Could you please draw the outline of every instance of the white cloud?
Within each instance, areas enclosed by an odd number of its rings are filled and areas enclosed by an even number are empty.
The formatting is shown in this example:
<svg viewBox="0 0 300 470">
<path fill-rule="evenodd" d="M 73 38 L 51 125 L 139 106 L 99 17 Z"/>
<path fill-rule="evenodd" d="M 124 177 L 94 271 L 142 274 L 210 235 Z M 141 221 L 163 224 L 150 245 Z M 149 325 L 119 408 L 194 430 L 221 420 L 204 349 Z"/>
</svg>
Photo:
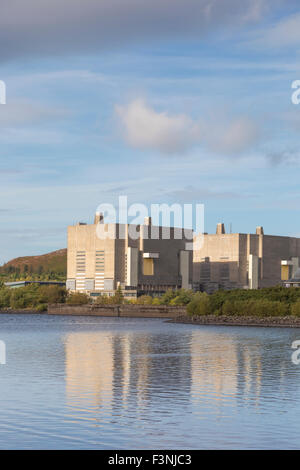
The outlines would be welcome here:
<svg viewBox="0 0 300 470">
<path fill-rule="evenodd" d="M 203 119 L 195 121 L 185 114 L 171 115 L 166 112 L 158 112 L 151 108 L 142 99 L 138 99 L 133 101 L 126 106 L 116 106 L 116 111 L 121 121 L 127 142 L 134 148 L 156 150 L 168 154 L 173 154 L 186 152 L 193 147 L 199 145 L 204 145 L 208 150 L 220 153 L 231 154 L 242 152 L 249 148 L 257 142 L 258 136 L 258 128 L 249 118 L 241 117 L 233 119 L 235 120 L 221 122 L 217 120 L 205 123 Z"/>
<path fill-rule="evenodd" d="M 221 153 L 234 154 L 245 151 L 247 149 L 252 147 L 257 141 L 259 137 L 259 131 L 257 126 L 250 118 L 242 116 L 227 123 L 217 124 L 214 129 L 209 129 L 209 135 L 207 135 L 207 140 L 211 149 Z"/>
<path fill-rule="evenodd" d="M 143 100 L 139 99 L 132 102 L 126 107 L 117 106 L 116 110 L 124 126 L 127 140 L 130 145 L 136 148 L 158 150 L 164 153 L 176 153 L 185 151 L 199 139 L 200 129 L 189 117 L 183 114 L 181 115 L 170 116 L 165 112 L 156 112 L 145 104 Z"/>
</svg>

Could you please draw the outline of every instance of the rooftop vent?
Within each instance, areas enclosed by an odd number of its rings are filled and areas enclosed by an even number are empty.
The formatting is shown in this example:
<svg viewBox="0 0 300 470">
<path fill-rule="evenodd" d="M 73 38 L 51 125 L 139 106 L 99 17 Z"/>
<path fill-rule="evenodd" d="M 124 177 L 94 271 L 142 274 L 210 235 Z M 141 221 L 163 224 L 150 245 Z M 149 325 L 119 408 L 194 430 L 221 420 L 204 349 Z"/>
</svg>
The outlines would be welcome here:
<svg viewBox="0 0 300 470">
<path fill-rule="evenodd" d="M 225 227 L 224 223 L 218 223 L 217 226 L 216 230 L 216 234 L 220 235 L 221 234 L 225 234 Z"/>
<path fill-rule="evenodd" d="M 99 212 L 96 212 L 94 219 L 94 224 L 102 223 L 104 222 L 104 218 L 103 213 Z"/>
</svg>

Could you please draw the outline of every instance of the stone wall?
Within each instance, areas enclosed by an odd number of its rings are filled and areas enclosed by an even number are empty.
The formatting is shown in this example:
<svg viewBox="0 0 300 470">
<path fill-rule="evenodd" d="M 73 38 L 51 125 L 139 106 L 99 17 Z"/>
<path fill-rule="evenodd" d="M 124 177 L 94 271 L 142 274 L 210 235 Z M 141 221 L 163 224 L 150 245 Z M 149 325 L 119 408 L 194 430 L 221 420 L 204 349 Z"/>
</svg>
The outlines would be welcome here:
<svg viewBox="0 0 300 470">
<path fill-rule="evenodd" d="M 53 315 L 87 315 L 109 317 L 125 317 L 148 318 L 175 318 L 180 315 L 186 315 L 186 307 L 167 306 L 135 305 L 88 305 L 76 305 L 76 306 L 64 304 L 52 304 L 48 306 L 48 314 Z"/>
</svg>

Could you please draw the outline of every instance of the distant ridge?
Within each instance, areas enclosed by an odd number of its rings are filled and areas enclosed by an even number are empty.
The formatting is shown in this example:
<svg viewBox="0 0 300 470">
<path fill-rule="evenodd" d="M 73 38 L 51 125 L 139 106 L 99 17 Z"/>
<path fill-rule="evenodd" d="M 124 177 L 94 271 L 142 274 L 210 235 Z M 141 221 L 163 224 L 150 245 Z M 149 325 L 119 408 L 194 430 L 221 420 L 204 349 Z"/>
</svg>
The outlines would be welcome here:
<svg viewBox="0 0 300 470">
<path fill-rule="evenodd" d="M 34 256 L 30 256 L 20 257 L 13 259 L 9 261 L 0 267 L 0 272 L 5 273 L 11 273 L 17 271 L 21 273 L 35 274 L 50 273 L 50 272 L 62 274 L 66 274 L 67 264 L 67 249 L 61 249 L 46 254 Z"/>
</svg>

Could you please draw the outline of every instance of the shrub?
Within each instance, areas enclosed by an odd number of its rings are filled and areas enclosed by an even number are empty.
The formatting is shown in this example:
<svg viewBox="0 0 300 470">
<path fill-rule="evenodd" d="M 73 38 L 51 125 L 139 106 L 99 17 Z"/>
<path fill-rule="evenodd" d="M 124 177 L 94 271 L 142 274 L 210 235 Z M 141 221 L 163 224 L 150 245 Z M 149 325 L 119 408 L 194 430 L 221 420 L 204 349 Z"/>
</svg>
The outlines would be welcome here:
<svg viewBox="0 0 300 470">
<path fill-rule="evenodd" d="M 14 309 L 22 309 L 26 307 L 26 304 L 25 297 L 21 291 L 21 288 L 17 289 L 15 289 L 12 293 L 10 299 L 10 306 Z"/>
<path fill-rule="evenodd" d="M 161 300 L 161 304 L 165 305 L 169 305 L 172 299 L 174 299 L 177 295 L 176 291 L 171 289 L 169 289 L 162 295 Z"/>
<path fill-rule="evenodd" d="M 105 305 L 110 303 L 111 301 L 110 302 L 110 297 L 108 297 L 105 293 L 104 295 L 100 295 L 96 298 L 95 303 L 96 304 L 101 305 Z"/>
<path fill-rule="evenodd" d="M 11 290 L 10 301 L 10 306 L 14 309 L 21 309 L 25 308 L 34 307 L 38 304 L 39 286 L 34 284 L 24 287 L 16 288 Z"/>
<path fill-rule="evenodd" d="M 38 312 L 42 312 L 47 311 L 48 306 L 46 305 L 48 304 L 40 304 L 38 305 L 37 305 L 36 309 Z"/>
<path fill-rule="evenodd" d="M 88 304 L 90 300 L 88 296 L 87 295 L 83 293 L 75 292 L 76 293 L 71 293 L 67 298 L 66 303 L 70 305 L 79 305 Z"/>
<path fill-rule="evenodd" d="M 187 311 L 189 315 L 208 315 L 212 313 L 209 296 L 205 293 L 196 293 L 193 297 L 192 301 L 187 305 Z"/>
<path fill-rule="evenodd" d="M 39 296 L 38 301 L 41 303 L 64 303 L 66 298 L 67 293 L 65 287 L 63 287 L 55 285 L 43 285 L 45 286 L 40 286 L 39 291 Z"/>
<path fill-rule="evenodd" d="M 154 297 L 152 301 L 152 305 L 161 305 L 161 301 L 159 297 Z"/>
<path fill-rule="evenodd" d="M 103 295 L 99 295 L 95 301 L 96 304 L 101 305 L 123 304 L 125 302 L 123 293 L 122 292 L 120 285 L 113 296 L 109 296 L 105 294 Z M 127 303 L 128 303 L 127 299 L 126 302 Z"/>
<path fill-rule="evenodd" d="M 170 305 L 181 306 L 189 304 L 193 299 L 194 294 L 192 290 L 181 289 L 179 290 L 174 292 L 175 295 L 173 297 L 169 302 Z"/>
<path fill-rule="evenodd" d="M 153 301 L 153 298 L 151 296 L 147 295 L 143 295 L 137 298 L 135 303 L 139 305 L 151 305 Z"/>
<path fill-rule="evenodd" d="M 285 304 L 290 305 L 299 300 L 300 302 L 300 289 L 296 289 L 292 288 L 289 289 L 281 286 L 275 286 L 275 287 L 259 289 L 255 290 L 247 289 L 236 289 L 229 291 L 219 290 L 215 292 L 210 296 L 211 304 L 213 311 L 215 311 L 223 307 L 224 304 L 227 300 L 232 302 L 249 301 L 266 301 L 280 302 L 281 304 Z M 277 307 L 274 309 L 277 310 Z M 233 303 L 231 306 L 233 307 Z"/>
<path fill-rule="evenodd" d="M 284 316 L 289 314 L 289 304 L 278 301 L 273 301 L 266 299 L 249 299 L 247 300 L 226 300 L 222 307 L 222 314 L 227 315 L 254 316 Z"/>
<path fill-rule="evenodd" d="M 0 289 L 0 308 L 5 308 L 10 307 L 10 304 L 11 290 L 7 288 L 4 287 Z"/>
<path fill-rule="evenodd" d="M 258 299 L 247 303 L 245 307 L 246 307 L 246 311 L 248 315 L 267 316 L 284 316 L 290 313 L 288 304 L 278 301 L 274 301 L 266 299 Z"/>
<path fill-rule="evenodd" d="M 300 301 L 296 301 L 298 302 L 293 303 L 291 307 L 291 314 L 294 316 L 300 316 Z"/>
<path fill-rule="evenodd" d="M 122 292 L 121 286 L 119 285 L 116 291 L 114 296 L 111 297 L 112 301 L 112 303 L 117 304 L 122 304 L 124 301 L 124 296 Z"/>
<path fill-rule="evenodd" d="M 223 304 L 221 308 L 222 314 L 225 315 L 236 315 L 237 313 L 237 307 L 236 302 L 235 302 L 232 300 L 226 300 Z"/>
</svg>

